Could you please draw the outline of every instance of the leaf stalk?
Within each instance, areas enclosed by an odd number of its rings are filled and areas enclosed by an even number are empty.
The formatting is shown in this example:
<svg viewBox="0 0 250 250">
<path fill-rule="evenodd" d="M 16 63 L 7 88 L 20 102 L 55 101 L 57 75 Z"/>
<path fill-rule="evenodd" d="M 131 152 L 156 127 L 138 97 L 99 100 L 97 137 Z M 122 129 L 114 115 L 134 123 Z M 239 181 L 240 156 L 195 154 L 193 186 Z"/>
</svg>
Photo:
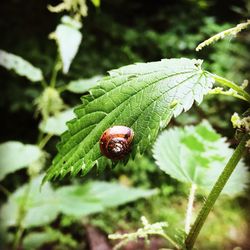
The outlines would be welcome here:
<svg viewBox="0 0 250 250">
<path fill-rule="evenodd" d="M 195 198 L 195 194 L 197 186 L 193 183 L 191 186 L 189 195 L 188 199 L 188 203 L 186 212 L 185 225 L 185 232 L 188 234 L 190 230 L 191 226 L 192 217 L 193 211 L 193 207 Z"/>
<path fill-rule="evenodd" d="M 209 72 L 206 72 L 211 76 L 212 76 L 213 79 L 217 82 L 234 90 L 243 97 L 246 101 L 250 103 L 250 95 L 240 86 L 235 83 L 215 74 L 213 74 Z"/>
</svg>

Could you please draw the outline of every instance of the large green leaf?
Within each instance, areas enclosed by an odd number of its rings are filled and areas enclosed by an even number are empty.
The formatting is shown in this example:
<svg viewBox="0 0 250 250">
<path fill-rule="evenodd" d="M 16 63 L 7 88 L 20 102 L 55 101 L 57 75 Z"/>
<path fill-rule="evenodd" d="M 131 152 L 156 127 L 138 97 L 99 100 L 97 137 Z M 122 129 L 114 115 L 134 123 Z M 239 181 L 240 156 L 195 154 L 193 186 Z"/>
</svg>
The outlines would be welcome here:
<svg viewBox="0 0 250 250">
<path fill-rule="evenodd" d="M 54 34 L 54 38 L 56 39 L 58 46 L 60 54 L 61 59 L 63 64 L 63 73 L 68 73 L 69 69 L 70 66 L 77 52 L 82 39 L 82 36 L 80 31 L 79 30 L 81 27 L 81 23 L 80 23 L 73 19 L 68 16 L 64 16 L 62 19 L 62 24 L 58 25 Z"/>
<path fill-rule="evenodd" d="M 122 185 L 115 183 L 111 183 L 94 181 L 83 185 L 75 185 L 67 186 L 57 189 L 56 193 L 59 201 L 59 208 L 63 214 L 80 217 L 95 213 L 100 212 L 109 207 L 113 207 L 134 201 L 140 198 L 145 198 L 157 193 L 156 190 L 148 190 L 137 188 L 126 187 Z"/>
<path fill-rule="evenodd" d="M 40 191 L 40 184 L 43 176 L 39 176 L 31 181 L 30 183 L 26 184 L 15 191 L 8 199 L 7 203 L 3 205 L 0 215 L 1 225 L 5 227 L 16 226 L 18 222 L 20 214 L 20 207 L 24 207 L 26 212 L 24 218 L 21 225 L 25 228 L 37 226 L 45 225 L 53 221 L 57 216 L 59 212 L 57 199 L 54 192 L 48 182 L 43 187 Z"/>
<path fill-rule="evenodd" d="M 22 144 L 21 142 L 15 141 L 10 141 L 0 144 L 0 181 L 5 178 L 5 176 L 16 171 L 25 167 L 27 167 L 31 164 L 39 160 L 42 156 L 43 154 L 41 150 L 38 146 L 27 144 Z"/>
<path fill-rule="evenodd" d="M 211 190 L 213 185 L 222 171 L 233 152 L 226 140 L 211 127 L 208 122 L 204 121 L 195 127 L 191 126 L 187 126 L 183 128 L 176 128 L 165 131 L 161 134 L 154 145 L 153 153 L 157 164 L 163 171 L 179 181 L 192 184 L 193 183 L 207 191 Z M 242 192 L 246 186 L 248 179 L 248 174 L 243 162 L 240 162 L 223 190 L 223 193 L 233 196 Z"/>
<path fill-rule="evenodd" d="M 18 56 L 7 52 L 3 50 L 0 50 L 0 65 L 9 70 L 13 70 L 19 75 L 27 77 L 30 81 L 34 82 L 41 81 L 43 78 L 42 71 L 38 68 L 35 67 L 29 63 L 29 62 Z"/>
<path fill-rule="evenodd" d="M 99 140 L 104 130 L 114 125 L 124 125 L 132 128 L 135 133 L 132 148 L 133 156 L 138 150 L 141 154 L 154 141 L 158 133 L 159 129 L 166 126 L 173 115 L 177 116 L 184 110 L 190 109 L 195 99 L 199 104 L 202 100 L 204 96 L 212 86 L 213 81 L 201 68 L 202 60 L 192 60 L 183 58 L 181 59 L 165 59 L 158 62 L 144 63 L 140 63 L 123 67 L 109 72 L 110 76 L 103 78 L 98 86 L 94 88 L 90 91 L 90 95 L 83 97 L 83 104 L 74 110 L 77 118 L 68 123 L 69 130 L 62 135 L 62 141 L 58 146 L 59 152 L 54 161 L 45 178 L 47 180 L 60 176 L 62 177 L 69 173 L 75 175 L 81 171 L 85 175 L 95 164 L 100 168 L 106 167 L 108 160 L 101 153 L 99 147 Z"/>
</svg>

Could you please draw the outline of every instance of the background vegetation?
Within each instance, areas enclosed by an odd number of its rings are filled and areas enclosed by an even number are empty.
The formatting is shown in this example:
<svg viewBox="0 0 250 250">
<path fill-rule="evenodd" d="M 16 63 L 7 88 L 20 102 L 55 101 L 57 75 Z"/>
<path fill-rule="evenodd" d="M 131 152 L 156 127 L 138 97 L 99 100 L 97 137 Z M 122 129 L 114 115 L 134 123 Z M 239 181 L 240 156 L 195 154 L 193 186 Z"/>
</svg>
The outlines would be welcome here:
<svg viewBox="0 0 250 250">
<path fill-rule="evenodd" d="M 87 1 L 88 15 L 82 19 L 82 41 L 78 52 L 67 74 L 58 73 L 56 85 L 60 87 L 74 80 L 104 75 L 108 70 L 136 62 L 156 61 L 162 58 L 183 57 L 204 59 L 206 69 L 235 81 L 240 84 L 246 79 L 250 79 L 249 53 L 250 41 L 250 30 L 240 33 L 237 39 L 226 39 L 195 53 L 197 44 L 214 34 L 233 26 L 249 17 L 250 5 L 249 1 L 184 0 L 180 1 L 128 1 L 122 0 L 110 1 L 102 0 L 100 7 L 96 7 L 91 1 Z M 140 227 L 140 218 L 143 214 L 151 222 L 168 221 L 169 225 L 180 228 L 183 224 L 189 188 L 187 184 L 181 184 L 164 173 L 157 167 L 150 149 L 146 154 L 133 160 L 125 167 L 119 166 L 98 174 L 94 171 L 84 177 L 67 178 L 46 187 L 47 192 L 44 198 L 44 204 L 50 204 L 49 195 L 65 198 L 60 209 L 56 206 L 42 207 L 41 210 L 51 218 L 40 223 L 38 213 L 30 213 L 32 223 L 28 220 L 21 233 L 23 239 L 18 239 L 16 232 L 18 221 L 8 224 L 8 229 L 4 235 L 6 249 L 10 249 L 16 239 L 18 249 L 20 243 L 26 249 L 97 249 L 93 244 L 94 239 L 103 237 L 103 250 L 108 249 L 115 242 L 106 240 L 105 235 L 116 232 L 131 232 Z M 41 0 L 10 0 L 1 3 L 0 14 L 0 28 L 2 35 L 0 41 L 0 48 L 24 58 L 43 71 L 45 79 L 50 79 L 57 57 L 57 44 L 47 37 L 58 25 L 63 14 L 50 12 L 47 7 L 60 2 Z M 43 113 L 39 112 L 38 102 L 43 90 L 41 85 L 29 83 L 27 79 L 0 67 L 1 95 L 0 101 L 1 119 L 1 142 L 10 141 L 20 141 L 26 144 L 37 144 L 38 129 Z M 197 245 L 198 249 L 232 249 L 238 245 L 242 249 L 249 249 L 249 219 L 250 202 L 247 189 L 241 196 L 230 200 L 225 196 L 220 198 L 203 231 Z M 227 138 L 231 146 L 235 146 L 234 131 L 230 123 L 231 115 L 235 112 L 242 113 L 247 108 L 245 103 L 226 96 L 208 96 L 200 106 L 196 106 L 190 111 L 171 121 L 170 127 L 174 126 L 195 125 L 206 119 L 218 133 Z M 91 200 L 98 192 L 88 193 L 91 187 L 108 190 L 114 188 L 105 185 L 119 182 L 122 186 L 141 188 L 136 190 L 131 190 L 131 196 L 119 200 L 120 194 L 112 194 L 113 200 L 107 205 L 104 197 L 95 197 L 99 207 L 85 213 L 71 210 L 67 202 L 73 206 L 80 200 Z M 23 200 L 22 190 L 29 181 L 30 172 L 25 169 L 21 169 L 1 181 L 1 204 L 5 204 L 11 194 Z M 64 102 L 58 110 L 79 105 L 82 93 L 63 91 L 61 96 Z M 43 163 L 45 170 L 56 153 L 56 147 L 59 137 L 53 136 L 45 146 L 47 153 Z M 164 241 L 156 237 L 150 243 L 149 249 L 158 249 L 164 246 Z M 129 244 L 125 249 L 147 249 L 143 242 Z M 205 194 L 200 191 L 195 209 L 196 214 L 201 205 Z M 67 184 L 75 188 L 80 186 L 80 191 L 63 189 Z M 41 198 L 38 191 L 34 189 L 32 196 Z M 32 178 L 35 187 L 40 177 Z M 10 210 L 13 219 L 16 210 Z M 249 166 L 249 156 L 244 162 Z M 156 187 L 159 192 L 152 196 Z M 28 170 L 35 170 L 34 166 Z"/>
</svg>

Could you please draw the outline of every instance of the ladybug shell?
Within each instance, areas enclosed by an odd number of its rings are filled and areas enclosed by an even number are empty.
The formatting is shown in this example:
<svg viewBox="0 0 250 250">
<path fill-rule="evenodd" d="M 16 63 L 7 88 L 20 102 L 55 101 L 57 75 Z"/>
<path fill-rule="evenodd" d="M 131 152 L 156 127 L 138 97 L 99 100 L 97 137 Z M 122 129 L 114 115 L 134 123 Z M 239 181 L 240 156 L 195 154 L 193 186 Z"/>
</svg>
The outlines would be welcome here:
<svg viewBox="0 0 250 250">
<path fill-rule="evenodd" d="M 134 133 L 132 129 L 128 127 L 124 126 L 114 126 L 105 130 L 100 139 L 100 149 L 102 154 L 108 158 L 114 160 L 119 160 L 125 158 L 130 152 L 131 147 L 131 143 L 133 139 Z"/>
</svg>

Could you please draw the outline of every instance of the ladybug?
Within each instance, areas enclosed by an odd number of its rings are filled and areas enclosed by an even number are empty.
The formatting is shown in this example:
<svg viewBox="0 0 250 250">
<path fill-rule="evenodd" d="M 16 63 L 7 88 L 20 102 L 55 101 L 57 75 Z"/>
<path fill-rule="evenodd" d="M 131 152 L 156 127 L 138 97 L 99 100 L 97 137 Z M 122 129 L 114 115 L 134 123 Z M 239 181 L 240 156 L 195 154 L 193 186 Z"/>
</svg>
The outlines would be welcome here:
<svg viewBox="0 0 250 250">
<path fill-rule="evenodd" d="M 105 130 L 101 137 L 99 142 L 100 144 L 100 149 L 102 154 L 108 158 L 114 160 L 119 160 L 123 159 L 130 153 L 131 147 L 131 143 L 133 139 L 134 135 L 134 133 L 132 129 L 128 127 L 124 126 L 114 126 Z"/>
</svg>

